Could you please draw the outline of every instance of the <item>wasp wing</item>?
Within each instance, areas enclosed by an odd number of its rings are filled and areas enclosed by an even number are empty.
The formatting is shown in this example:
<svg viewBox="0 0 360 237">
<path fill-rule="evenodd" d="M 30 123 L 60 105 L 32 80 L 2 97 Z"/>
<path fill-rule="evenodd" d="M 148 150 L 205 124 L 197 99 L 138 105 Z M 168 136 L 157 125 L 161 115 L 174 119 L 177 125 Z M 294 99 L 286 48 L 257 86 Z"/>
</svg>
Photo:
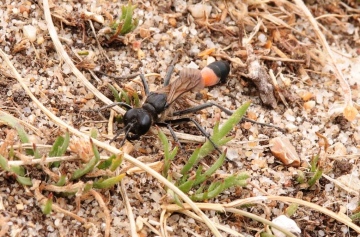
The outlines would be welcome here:
<svg viewBox="0 0 360 237">
<path fill-rule="evenodd" d="M 172 82 L 167 86 L 163 87 L 156 91 L 156 93 L 163 93 L 167 94 L 167 105 L 165 106 L 169 106 L 183 94 L 189 91 L 196 91 L 201 89 L 204 88 L 204 83 L 202 79 L 202 75 L 200 70 L 190 68 L 186 68 L 180 71 L 180 73 L 179 78 Z"/>
</svg>

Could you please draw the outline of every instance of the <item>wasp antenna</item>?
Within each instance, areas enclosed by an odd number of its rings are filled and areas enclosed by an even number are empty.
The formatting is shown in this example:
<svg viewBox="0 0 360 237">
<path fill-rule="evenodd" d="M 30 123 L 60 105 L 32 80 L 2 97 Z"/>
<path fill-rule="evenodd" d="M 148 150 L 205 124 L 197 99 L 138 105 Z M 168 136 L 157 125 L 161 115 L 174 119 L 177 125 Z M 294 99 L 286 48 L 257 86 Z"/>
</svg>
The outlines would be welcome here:
<svg viewBox="0 0 360 237">
<path fill-rule="evenodd" d="M 162 85 L 167 86 L 169 84 L 171 77 L 172 74 L 174 69 L 174 66 L 178 59 L 179 53 L 180 52 L 177 52 L 174 57 L 172 61 L 170 66 L 168 67 L 166 75 L 164 79 L 164 84 Z"/>
<path fill-rule="evenodd" d="M 120 144 L 120 146 L 121 148 L 124 144 L 126 140 L 126 135 L 122 140 Z"/>
<path fill-rule="evenodd" d="M 129 125 L 132 125 L 130 124 L 129 124 L 127 125 L 123 128 L 118 131 L 117 132 L 115 136 L 109 141 L 109 145 L 110 144 L 125 130 L 125 134 L 124 138 L 120 144 L 122 147 L 126 139 L 127 135 L 131 129 L 133 127 Z"/>
<path fill-rule="evenodd" d="M 140 77 L 141 78 L 145 93 L 146 96 L 148 96 L 150 92 L 149 91 L 149 87 L 147 82 L 143 74 L 141 72 Z"/>
<path fill-rule="evenodd" d="M 98 108 L 96 112 L 100 112 L 101 111 L 108 108 L 111 108 L 118 105 L 118 106 L 122 106 L 126 108 L 128 110 L 133 108 L 129 105 L 123 102 L 115 102 L 113 103 L 112 103 L 108 105 L 106 105 L 102 107 Z"/>
<path fill-rule="evenodd" d="M 130 124 L 126 125 L 122 131 L 125 130 L 125 134 L 123 139 L 120 144 L 120 146 L 121 148 L 124 144 L 127 138 L 129 133 L 134 125 L 133 123 L 128 123 Z"/>
</svg>

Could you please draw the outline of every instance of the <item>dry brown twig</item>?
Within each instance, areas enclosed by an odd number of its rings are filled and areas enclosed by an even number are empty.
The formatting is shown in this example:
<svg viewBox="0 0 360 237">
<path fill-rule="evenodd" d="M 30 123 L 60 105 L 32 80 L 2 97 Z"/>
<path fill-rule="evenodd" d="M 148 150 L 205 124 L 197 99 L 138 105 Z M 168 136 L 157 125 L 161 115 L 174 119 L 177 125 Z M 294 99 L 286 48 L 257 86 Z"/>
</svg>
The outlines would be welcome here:
<svg viewBox="0 0 360 237">
<path fill-rule="evenodd" d="M 137 220 L 142 222 L 144 224 L 155 234 L 159 236 L 161 236 L 161 233 L 153 226 L 159 226 L 162 224 L 160 223 L 153 223 L 156 221 L 152 220 L 148 220 L 143 218 L 139 216 L 137 219 Z M 169 227 L 166 228 L 170 231 L 171 231 L 173 230 Z"/>
<path fill-rule="evenodd" d="M 168 217 L 172 214 L 165 211 L 167 210 L 162 210 L 161 214 L 160 215 L 160 231 L 162 236 L 167 236 L 166 225 L 167 227 L 167 222 L 166 222 L 168 218 Z"/>
<path fill-rule="evenodd" d="M 248 67 L 248 74 L 243 75 L 252 80 L 256 86 L 258 88 L 260 97 L 263 103 L 272 107 L 272 108 L 276 108 L 277 107 L 277 103 L 275 98 L 274 93 L 273 85 L 268 82 L 270 78 L 264 67 L 260 64 L 259 59 L 253 52 L 252 46 L 249 44 L 247 44 L 248 57 L 247 61 Z"/>
<path fill-rule="evenodd" d="M 87 223 L 87 221 L 83 218 L 82 218 L 75 214 L 69 211 L 63 209 L 59 206 L 57 204 L 53 203 L 52 206 L 52 210 L 57 212 L 62 213 L 82 223 Z M 47 199 L 46 197 L 41 194 L 39 186 L 39 184 L 42 182 L 38 180 L 33 180 L 33 186 L 34 187 L 30 188 L 34 190 L 34 196 L 38 202 L 42 205 L 44 205 Z"/>
<path fill-rule="evenodd" d="M 86 184 L 84 182 L 80 181 L 79 182 L 72 184 L 74 183 L 71 183 L 65 186 L 49 185 L 51 184 L 44 185 L 42 186 L 42 190 L 44 190 L 54 192 L 62 193 L 66 192 L 71 193 L 77 192 L 78 190 L 82 190 Z"/>
<path fill-rule="evenodd" d="M 310 202 L 295 198 L 283 196 L 277 196 L 271 195 L 267 196 L 252 197 L 243 199 L 239 199 L 229 203 L 220 204 L 206 203 L 196 203 L 202 210 L 213 210 L 221 212 L 236 212 L 241 211 L 237 208 L 241 206 L 252 203 L 256 203 L 266 201 L 279 201 L 283 202 L 296 203 L 305 206 L 314 210 L 325 214 L 348 226 L 358 233 L 360 233 L 360 227 L 358 226 L 350 220 L 339 214 L 327 209 L 327 208 L 321 206 Z M 176 204 L 171 204 L 169 205 L 162 205 L 162 208 L 170 212 L 176 212 L 180 211 L 181 212 L 185 210 L 189 210 L 189 209 L 186 203 L 181 207 Z M 245 216 L 248 215 L 244 212 L 240 212 Z"/>
</svg>

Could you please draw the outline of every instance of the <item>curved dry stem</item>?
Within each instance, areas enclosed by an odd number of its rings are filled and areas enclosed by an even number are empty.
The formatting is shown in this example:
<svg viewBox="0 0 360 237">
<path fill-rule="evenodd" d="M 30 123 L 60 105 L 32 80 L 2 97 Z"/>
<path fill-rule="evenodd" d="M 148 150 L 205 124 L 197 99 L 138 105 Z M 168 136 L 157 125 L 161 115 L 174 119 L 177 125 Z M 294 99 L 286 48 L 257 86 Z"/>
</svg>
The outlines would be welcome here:
<svg viewBox="0 0 360 237">
<path fill-rule="evenodd" d="M 51 163 L 59 161 L 66 161 L 79 160 L 79 157 L 76 155 L 67 156 L 55 157 L 47 157 L 44 160 L 40 159 L 33 158 L 33 156 L 26 156 L 24 155 L 22 156 L 27 158 L 23 160 L 14 160 L 8 161 L 8 164 L 11 165 L 16 166 L 27 165 L 31 165 L 43 163 Z M 109 158 L 108 156 L 100 156 L 101 161 L 102 160 L 105 160 Z M 22 148 L 33 148 L 32 144 L 31 146 L 25 146 Z M 18 147 L 19 146 L 14 146 L 14 148 Z"/>
<path fill-rule="evenodd" d="M 87 223 L 87 221 L 79 216 L 69 211 L 63 209 L 59 206 L 57 204 L 53 203 L 52 206 L 52 210 L 56 211 L 57 212 L 62 213 L 65 215 L 69 216 L 74 219 L 82 223 Z M 42 195 L 39 189 L 39 186 L 35 184 L 34 186 L 38 186 L 34 189 L 34 196 L 38 202 L 42 205 L 44 205 L 47 199 L 46 197 Z"/>
<path fill-rule="evenodd" d="M 325 52 L 328 54 L 330 62 L 334 70 L 334 72 L 339 81 L 341 87 L 344 93 L 344 96 L 345 104 L 351 106 L 351 108 L 353 104 L 352 101 L 352 94 L 350 86 L 349 86 L 344 77 L 341 71 L 338 67 L 336 62 L 335 61 L 332 51 L 328 43 L 327 42 L 325 37 L 319 28 L 317 21 L 314 18 L 311 13 L 302 0 L 294 0 L 294 1 L 298 7 L 299 7 L 314 29 L 314 31 L 319 39 L 322 46 Z"/>
<path fill-rule="evenodd" d="M 131 236 L 137 236 L 136 226 L 134 214 L 133 215 L 132 209 L 128 196 L 126 192 L 126 190 L 125 185 L 123 180 L 121 183 L 120 181 L 120 192 L 122 197 L 125 204 L 126 211 L 130 224 Z"/>
<path fill-rule="evenodd" d="M 329 176 L 325 174 L 324 174 L 321 176 L 325 178 L 336 185 L 347 192 L 352 195 L 354 195 L 358 197 L 359 195 L 359 191 L 354 189 L 349 186 L 344 185 L 344 184 L 337 180 L 332 178 Z"/>
<path fill-rule="evenodd" d="M 83 83 L 85 87 L 89 90 L 98 98 L 106 104 L 110 104 L 113 102 L 105 96 L 92 85 L 85 77 L 76 67 L 69 56 L 65 51 L 59 39 L 55 28 L 53 24 L 50 11 L 48 2 L 47 0 L 43 0 L 44 14 L 50 36 L 53 42 L 57 52 L 62 59 L 63 59 L 66 64 L 68 64 L 73 74 Z M 118 106 L 114 106 L 113 109 L 117 112 L 122 114 L 126 113 L 124 112 L 126 111 Z"/>
<path fill-rule="evenodd" d="M 176 136 L 179 140 L 181 142 L 187 143 L 194 142 L 199 143 L 203 143 L 207 140 L 206 139 L 204 136 L 200 136 L 183 133 L 174 131 Z M 165 135 L 171 136 L 171 135 L 170 131 L 166 128 L 162 128 L 162 132 L 163 131 Z M 154 127 L 153 126 L 150 130 L 153 134 L 157 135 L 158 133 L 157 129 Z"/>
<path fill-rule="evenodd" d="M 277 229 L 278 230 L 284 233 L 286 236 L 291 237 L 296 237 L 296 235 L 295 235 L 288 230 L 279 226 L 280 225 L 275 224 L 272 222 L 266 219 L 259 216 L 242 210 L 235 208 L 226 208 L 227 213 L 228 212 L 231 212 L 240 215 L 245 216 L 252 219 L 262 223 L 265 225 L 267 225 Z"/>
<path fill-rule="evenodd" d="M 271 200 L 296 203 L 300 205 L 306 206 L 329 216 L 334 219 L 346 225 L 351 228 L 359 234 L 360 232 L 360 227 L 355 224 L 349 219 L 347 219 L 342 216 L 329 210 L 329 209 L 322 207 L 316 204 L 312 203 L 302 200 L 290 197 L 280 196 L 269 196 L 268 199 Z"/>
<path fill-rule="evenodd" d="M 155 224 L 154 222 L 156 221 L 152 220 L 148 220 L 143 218 L 139 216 L 138 218 L 141 218 L 138 220 L 142 221 L 142 223 L 148 227 L 155 235 L 160 236 L 161 236 L 160 233 L 153 225 L 157 226 L 161 224 L 157 222 Z"/>
<path fill-rule="evenodd" d="M 297 237 L 296 236 L 287 230 L 277 225 L 266 219 L 254 214 L 252 214 L 248 212 L 240 210 L 236 208 L 226 208 L 225 211 L 241 215 L 263 223 L 265 225 L 271 226 L 281 231 L 287 235 L 285 236 L 295 237 Z M 227 227 L 220 224 L 216 224 L 217 227 L 222 230 L 228 233 L 232 236 L 239 236 L 244 237 L 241 234 Z M 179 211 L 179 212 L 189 216 L 197 220 L 201 221 L 201 219 L 196 215 L 190 211 L 189 210 L 185 210 L 183 211 Z"/>
<path fill-rule="evenodd" d="M 234 201 L 229 203 L 223 204 L 201 203 L 195 203 L 199 208 L 203 210 L 212 210 L 221 212 L 225 212 L 233 209 L 230 208 L 237 208 L 246 204 L 255 203 L 265 201 L 276 201 L 296 203 L 302 205 L 329 216 L 334 219 L 346 225 L 351 228 L 358 233 L 360 233 L 360 227 L 356 225 L 342 216 L 316 204 L 299 199 L 290 197 L 280 196 L 274 196 L 263 196 L 247 198 Z M 183 204 L 183 208 L 175 204 L 170 205 L 163 205 L 162 208 L 170 212 L 177 212 L 190 209 L 187 204 Z"/>
<path fill-rule="evenodd" d="M 166 229 L 166 223 L 168 216 L 169 212 L 168 214 L 165 210 L 162 210 L 160 217 L 160 231 L 162 236 L 167 237 L 168 235 Z"/>
<path fill-rule="evenodd" d="M 74 183 L 71 183 L 65 186 L 60 186 L 49 184 L 43 186 L 42 189 L 42 190 L 46 190 L 51 192 L 64 193 L 64 192 L 73 193 L 80 191 L 78 190 L 83 190 L 85 186 L 85 183 L 81 181 L 78 182 L 73 184 Z"/>
<path fill-rule="evenodd" d="M 105 217 L 105 221 L 106 225 L 105 230 L 105 237 L 109 237 L 110 235 L 111 221 L 111 217 L 110 212 L 105 203 L 102 197 L 99 193 L 92 189 L 88 192 L 93 195 L 99 204 L 99 205 L 102 209 L 104 213 Z"/>
<path fill-rule="evenodd" d="M 216 227 L 221 230 L 231 235 L 232 236 L 236 236 L 243 237 L 245 236 L 232 229 L 226 226 L 222 225 L 218 223 L 215 223 Z M 179 211 L 179 212 L 188 216 L 196 220 L 201 221 L 201 218 L 192 212 L 188 210 L 182 210 L 184 211 Z"/>
</svg>

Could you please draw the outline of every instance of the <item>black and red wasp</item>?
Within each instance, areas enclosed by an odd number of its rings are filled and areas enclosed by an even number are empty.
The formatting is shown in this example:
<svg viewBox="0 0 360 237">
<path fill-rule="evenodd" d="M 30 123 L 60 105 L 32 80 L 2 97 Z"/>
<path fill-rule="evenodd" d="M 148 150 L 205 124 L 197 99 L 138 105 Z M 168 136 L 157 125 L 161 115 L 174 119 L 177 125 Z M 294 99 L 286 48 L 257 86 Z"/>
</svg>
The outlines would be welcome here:
<svg viewBox="0 0 360 237">
<path fill-rule="evenodd" d="M 219 148 L 214 144 L 209 135 L 196 120 L 190 117 L 183 117 L 175 119 L 168 119 L 167 113 L 170 106 L 181 96 L 185 93 L 191 91 L 198 91 L 206 87 L 215 85 L 219 83 L 225 83 L 230 71 L 230 63 L 221 60 L 213 62 L 201 70 L 190 68 L 186 68 L 181 70 L 178 78 L 170 83 L 170 79 L 174 69 L 174 63 L 168 69 L 164 81 L 163 87 L 155 91 L 150 92 L 144 75 L 140 74 L 145 93 L 147 97 L 141 108 L 133 108 L 129 105 L 123 102 L 118 102 L 101 108 L 101 109 L 108 108 L 115 105 L 120 105 L 128 109 L 123 118 L 124 126 L 110 142 L 114 141 L 120 134 L 124 132 L 125 136 L 120 145 L 122 146 L 126 139 L 130 141 L 139 139 L 143 135 L 147 133 L 152 125 L 166 126 L 169 130 L 176 142 L 180 145 L 171 126 L 171 125 L 192 122 L 200 131 L 212 144 L 220 153 Z M 211 101 L 205 103 L 188 109 L 172 112 L 171 116 L 180 116 L 198 111 L 211 106 L 216 106 L 230 116 L 233 112 Z M 245 120 L 267 126 L 273 126 L 260 123 L 255 121 L 243 118 Z M 176 56 L 173 63 L 177 58 Z"/>
<path fill-rule="evenodd" d="M 146 97 L 145 101 L 140 108 L 133 108 L 129 105 L 123 102 L 118 102 L 101 108 L 101 110 L 116 105 L 124 106 L 127 110 L 123 117 L 124 128 L 120 130 L 110 142 L 114 141 L 120 134 L 124 132 L 125 136 L 120 145 L 121 147 L 126 139 L 130 141 L 139 139 L 143 135 L 147 133 L 152 125 L 165 126 L 169 129 L 176 142 L 180 145 L 171 126 L 171 125 L 189 122 L 193 122 L 200 131 L 214 146 L 218 150 L 217 146 L 211 141 L 210 137 L 207 133 L 197 121 L 190 117 L 184 117 L 176 119 L 168 119 L 169 107 L 181 96 L 185 93 L 191 91 L 196 92 L 206 87 L 215 85 L 219 83 L 224 83 L 230 71 L 230 66 L 228 62 L 224 61 L 215 61 L 201 70 L 190 68 L 186 68 L 180 71 L 179 77 L 170 83 L 171 76 L 174 69 L 174 62 L 168 69 L 164 80 L 163 87 L 155 91 L 150 91 L 144 75 L 140 74 Z M 211 106 L 216 106 L 223 110 L 223 111 L 231 116 L 232 112 L 212 102 L 207 103 L 188 109 L 174 112 L 170 115 L 175 116 L 180 116 L 198 111 Z M 176 61 L 177 55 L 173 61 Z"/>
</svg>

